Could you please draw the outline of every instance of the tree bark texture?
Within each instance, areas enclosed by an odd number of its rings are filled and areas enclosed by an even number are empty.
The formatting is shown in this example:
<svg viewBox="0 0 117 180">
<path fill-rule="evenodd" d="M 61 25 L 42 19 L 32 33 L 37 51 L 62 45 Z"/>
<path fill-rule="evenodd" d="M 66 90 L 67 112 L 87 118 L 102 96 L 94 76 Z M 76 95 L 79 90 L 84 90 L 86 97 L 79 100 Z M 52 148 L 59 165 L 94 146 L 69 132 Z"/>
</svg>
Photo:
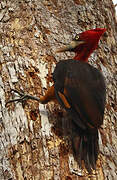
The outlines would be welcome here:
<svg viewBox="0 0 117 180">
<path fill-rule="evenodd" d="M 117 93 L 117 24 L 115 17 L 114 7 L 111 0 L 67 0 L 6 0 L 0 1 L 0 102 L 0 180 L 67 180 L 93 179 L 105 180 L 117 179 Z M 63 59 L 67 59 L 73 56 L 71 53 L 67 53 L 55 54 L 55 50 L 66 43 L 70 42 L 73 36 L 77 33 L 97 27 L 106 28 L 107 31 L 100 41 L 98 49 L 92 55 L 89 60 L 91 64 L 95 66 L 102 71 L 106 79 L 107 89 L 106 108 L 105 112 L 104 123 L 100 131 L 100 136 L 99 140 L 100 148 L 100 153 L 97 164 L 97 171 L 90 176 L 85 169 L 81 170 L 74 159 L 69 138 L 63 134 L 62 122 L 65 112 L 56 104 L 52 102 L 46 105 L 42 105 L 34 101 L 29 100 L 23 103 L 12 103 L 5 107 L 5 103 L 12 98 L 17 98 L 16 94 L 9 92 L 13 87 L 38 97 L 45 93 L 46 89 L 52 85 L 52 73 L 57 62 Z"/>
</svg>

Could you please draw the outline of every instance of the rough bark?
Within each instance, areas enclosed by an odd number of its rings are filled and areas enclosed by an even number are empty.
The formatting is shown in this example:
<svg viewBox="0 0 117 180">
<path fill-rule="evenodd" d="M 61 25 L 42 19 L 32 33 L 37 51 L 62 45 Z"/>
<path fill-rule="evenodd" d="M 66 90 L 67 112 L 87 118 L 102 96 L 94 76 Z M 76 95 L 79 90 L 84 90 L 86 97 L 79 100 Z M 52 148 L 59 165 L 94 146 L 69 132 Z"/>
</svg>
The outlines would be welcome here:
<svg viewBox="0 0 117 180">
<path fill-rule="evenodd" d="M 0 108 L 0 179 L 3 180 L 27 180 L 52 180 L 89 179 L 97 179 L 101 180 L 106 179 L 117 179 L 117 105 L 117 88 L 117 72 L 116 68 L 117 64 L 117 45 L 116 47 L 117 39 L 117 25 L 115 17 L 114 7 L 111 0 L 86 0 L 68 0 L 70 1 L 62 0 L 5 0 L 0 2 L 0 101 L 1 99 Z M 61 129 L 62 128 L 56 125 L 58 121 L 61 122 L 64 112 L 59 105 L 52 103 L 45 105 L 38 104 L 37 102 L 29 101 L 23 104 L 19 103 L 13 103 L 5 107 L 5 102 L 17 96 L 10 93 L 11 88 L 15 88 L 39 97 L 52 83 L 51 74 L 57 62 L 62 59 L 66 59 L 73 56 L 69 53 L 55 54 L 56 48 L 64 44 L 69 42 L 74 34 L 94 27 L 104 27 L 108 29 L 105 35 L 101 40 L 98 48 L 93 54 L 90 59 L 90 63 L 100 69 L 103 73 L 105 77 L 107 86 L 107 97 L 104 124 L 100 132 L 100 153 L 97 165 L 97 171 L 90 175 L 84 170 L 80 170 L 74 159 L 71 146 L 68 138 L 64 135 L 62 135 Z"/>
</svg>

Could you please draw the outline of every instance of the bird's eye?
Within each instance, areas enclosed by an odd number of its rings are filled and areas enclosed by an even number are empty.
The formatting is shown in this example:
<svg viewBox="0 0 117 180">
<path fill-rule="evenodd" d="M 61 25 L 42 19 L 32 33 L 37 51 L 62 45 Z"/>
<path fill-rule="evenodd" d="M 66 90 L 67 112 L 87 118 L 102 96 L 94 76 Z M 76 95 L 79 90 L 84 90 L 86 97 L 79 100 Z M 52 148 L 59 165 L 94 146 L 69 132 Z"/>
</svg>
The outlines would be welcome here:
<svg viewBox="0 0 117 180">
<path fill-rule="evenodd" d="M 76 35 L 75 38 L 76 41 L 79 40 L 79 35 Z"/>
</svg>

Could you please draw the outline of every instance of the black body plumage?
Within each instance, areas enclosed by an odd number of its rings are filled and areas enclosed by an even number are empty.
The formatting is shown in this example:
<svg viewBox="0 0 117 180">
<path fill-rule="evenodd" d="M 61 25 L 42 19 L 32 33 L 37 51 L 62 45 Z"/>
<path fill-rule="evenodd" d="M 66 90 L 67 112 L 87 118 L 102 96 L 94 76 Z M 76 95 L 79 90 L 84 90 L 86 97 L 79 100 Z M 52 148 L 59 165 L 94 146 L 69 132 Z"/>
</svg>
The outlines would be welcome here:
<svg viewBox="0 0 117 180">
<path fill-rule="evenodd" d="M 98 154 L 98 128 L 103 124 L 103 120 L 105 104 L 106 94 L 106 90 L 104 78 L 101 72 L 97 69 L 87 63 L 81 61 L 73 60 L 69 59 L 71 60 L 65 60 L 61 61 L 57 64 L 55 69 L 53 75 L 54 84 L 56 97 L 61 106 L 66 109 L 66 111 L 70 114 L 72 118 L 72 122 L 75 126 L 75 130 L 74 131 L 72 140 L 73 148 L 75 155 L 78 159 L 80 166 L 81 164 L 81 160 L 83 159 L 86 167 L 89 172 L 91 172 L 92 167 L 94 170 Z M 65 104 L 61 98 L 60 93 L 64 95 L 66 99 L 70 106 L 70 108 L 66 107 Z"/>
</svg>

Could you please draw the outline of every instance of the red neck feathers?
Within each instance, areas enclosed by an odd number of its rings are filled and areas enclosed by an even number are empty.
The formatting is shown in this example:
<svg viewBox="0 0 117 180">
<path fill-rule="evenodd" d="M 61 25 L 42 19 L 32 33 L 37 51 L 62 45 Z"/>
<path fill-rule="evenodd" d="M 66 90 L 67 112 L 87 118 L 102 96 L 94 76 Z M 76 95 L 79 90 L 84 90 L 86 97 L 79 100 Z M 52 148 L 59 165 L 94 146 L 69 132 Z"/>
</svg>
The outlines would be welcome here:
<svg viewBox="0 0 117 180">
<path fill-rule="evenodd" d="M 92 52 L 97 48 L 99 40 L 100 40 L 100 38 L 102 35 L 106 30 L 107 29 L 97 28 L 95 29 L 89 30 L 79 34 L 79 40 L 82 40 L 86 42 L 83 44 L 81 44 L 74 49 L 75 55 L 76 56 L 72 59 L 79 60 L 83 61 L 88 62 L 88 59 Z"/>
</svg>

